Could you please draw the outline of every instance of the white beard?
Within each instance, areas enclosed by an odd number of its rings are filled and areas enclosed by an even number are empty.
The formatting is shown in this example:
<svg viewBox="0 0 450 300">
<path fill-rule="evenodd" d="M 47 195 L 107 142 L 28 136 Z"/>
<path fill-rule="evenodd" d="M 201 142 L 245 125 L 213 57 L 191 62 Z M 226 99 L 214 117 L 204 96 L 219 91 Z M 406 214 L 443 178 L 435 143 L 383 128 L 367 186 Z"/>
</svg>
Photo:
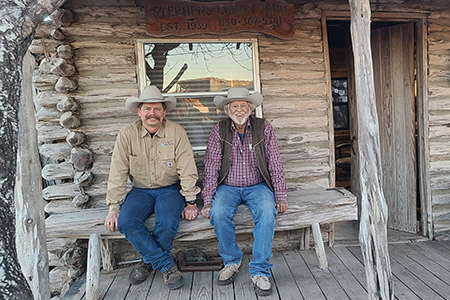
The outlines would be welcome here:
<svg viewBox="0 0 450 300">
<path fill-rule="evenodd" d="M 235 124 L 240 125 L 240 126 L 245 124 L 246 123 L 247 123 L 249 117 L 251 113 L 252 112 L 250 112 L 245 115 L 241 116 L 238 116 L 242 118 L 240 119 L 237 118 L 239 117 L 235 115 L 237 114 L 230 115 L 230 117 Z"/>
</svg>

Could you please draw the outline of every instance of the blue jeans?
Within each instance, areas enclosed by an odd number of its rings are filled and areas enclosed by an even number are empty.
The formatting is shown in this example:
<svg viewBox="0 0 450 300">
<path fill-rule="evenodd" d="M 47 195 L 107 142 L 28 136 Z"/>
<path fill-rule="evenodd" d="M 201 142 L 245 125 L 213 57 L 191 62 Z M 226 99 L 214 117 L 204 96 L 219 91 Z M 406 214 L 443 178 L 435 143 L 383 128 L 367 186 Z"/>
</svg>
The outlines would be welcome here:
<svg viewBox="0 0 450 300">
<path fill-rule="evenodd" d="M 252 260 L 249 265 L 249 271 L 251 276 L 263 275 L 269 278 L 271 274 L 269 269 L 273 266 L 269 261 L 272 256 L 272 244 L 274 233 L 275 218 L 277 213 L 275 204 L 274 195 L 265 182 L 247 187 L 235 187 L 222 184 L 217 187 L 210 211 L 211 223 L 214 227 L 214 230 L 219 242 L 218 249 L 225 265 L 236 264 L 241 262 L 243 254 L 236 241 L 235 226 L 233 219 L 237 208 L 241 203 L 246 204 L 252 214 L 255 225 L 253 232 L 254 241 L 253 243 Z"/>
<path fill-rule="evenodd" d="M 119 218 L 118 222 L 119 230 L 135 248 L 142 257 L 145 263 L 150 263 L 154 269 L 164 272 L 171 268 L 175 264 L 170 252 L 174 238 L 178 230 L 180 217 L 185 205 L 185 199 L 180 193 L 180 184 L 175 184 L 170 186 L 154 189 L 145 189 L 133 187 L 127 196 L 120 210 Z M 145 220 L 154 213 L 156 217 L 155 225 L 151 233 L 144 224 Z"/>
</svg>

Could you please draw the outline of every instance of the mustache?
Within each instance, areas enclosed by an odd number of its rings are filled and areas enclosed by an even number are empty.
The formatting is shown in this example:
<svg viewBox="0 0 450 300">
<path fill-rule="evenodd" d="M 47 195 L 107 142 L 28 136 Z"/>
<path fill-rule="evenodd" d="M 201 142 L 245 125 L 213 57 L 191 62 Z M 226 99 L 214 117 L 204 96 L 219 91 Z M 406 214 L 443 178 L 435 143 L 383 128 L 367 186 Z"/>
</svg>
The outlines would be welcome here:
<svg viewBox="0 0 450 300">
<path fill-rule="evenodd" d="M 155 115 L 149 115 L 144 118 L 147 120 L 153 118 L 159 121 L 160 121 L 160 117 L 159 117 Z"/>
<path fill-rule="evenodd" d="M 245 124 L 247 122 L 248 118 L 249 117 L 251 113 L 246 113 L 248 114 L 242 113 L 235 113 L 231 115 L 230 116 L 230 117 L 236 124 L 241 125 Z M 240 120 L 237 118 L 241 118 Z"/>
</svg>

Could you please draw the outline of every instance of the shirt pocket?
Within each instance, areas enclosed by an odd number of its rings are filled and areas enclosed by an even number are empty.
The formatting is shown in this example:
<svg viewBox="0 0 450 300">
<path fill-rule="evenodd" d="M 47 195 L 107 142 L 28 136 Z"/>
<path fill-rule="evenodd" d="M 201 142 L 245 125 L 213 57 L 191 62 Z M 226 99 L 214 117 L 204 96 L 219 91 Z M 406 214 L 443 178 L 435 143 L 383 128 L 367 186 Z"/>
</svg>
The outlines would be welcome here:
<svg viewBox="0 0 450 300">
<path fill-rule="evenodd" d="M 129 166 L 130 170 L 130 174 L 132 178 L 141 178 L 146 176 L 146 164 L 145 157 L 141 156 L 136 156 L 130 155 L 129 158 L 130 165 Z"/>
<path fill-rule="evenodd" d="M 163 147 L 158 154 L 158 166 L 156 172 L 157 170 L 158 177 L 163 178 L 164 178 L 165 181 L 174 182 L 178 180 L 177 172 L 176 168 L 174 148 L 175 147 Z"/>
</svg>

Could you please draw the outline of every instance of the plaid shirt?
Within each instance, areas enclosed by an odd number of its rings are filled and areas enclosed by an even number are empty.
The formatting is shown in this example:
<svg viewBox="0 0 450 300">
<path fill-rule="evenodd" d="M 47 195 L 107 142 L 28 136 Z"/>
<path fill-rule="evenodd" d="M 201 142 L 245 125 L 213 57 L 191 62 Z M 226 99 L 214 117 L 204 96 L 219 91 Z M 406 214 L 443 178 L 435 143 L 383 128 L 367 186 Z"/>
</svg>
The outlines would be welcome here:
<svg viewBox="0 0 450 300">
<path fill-rule="evenodd" d="M 252 143 L 252 134 L 250 122 L 248 120 L 244 139 L 242 144 L 233 122 L 231 122 L 231 127 L 233 135 L 231 165 L 229 172 L 223 183 L 231 186 L 242 187 L 251 186 L 263 182 L 264 180 L 258 168 L 256 156 Z M 222 142 L 220 138 L 219 124 L 216 124 L 213 128 L 210 135 L 204 159 L 205 170 L 204 175 L 202 196 L 205 206 L 210 205 L 217 187 L 219 172 L 221 167 L 222 151 Z M 274 190 L 275 200 L 286 200 L 287 196 L 287 187 L 285 181 L 283 170 L 283 164 L 279 153 L 278 144 L 274 133 L 273 128 L 269 122 L 265 120 L 264 129 L 265 154 L 269 172 Z"/>
</svg>

